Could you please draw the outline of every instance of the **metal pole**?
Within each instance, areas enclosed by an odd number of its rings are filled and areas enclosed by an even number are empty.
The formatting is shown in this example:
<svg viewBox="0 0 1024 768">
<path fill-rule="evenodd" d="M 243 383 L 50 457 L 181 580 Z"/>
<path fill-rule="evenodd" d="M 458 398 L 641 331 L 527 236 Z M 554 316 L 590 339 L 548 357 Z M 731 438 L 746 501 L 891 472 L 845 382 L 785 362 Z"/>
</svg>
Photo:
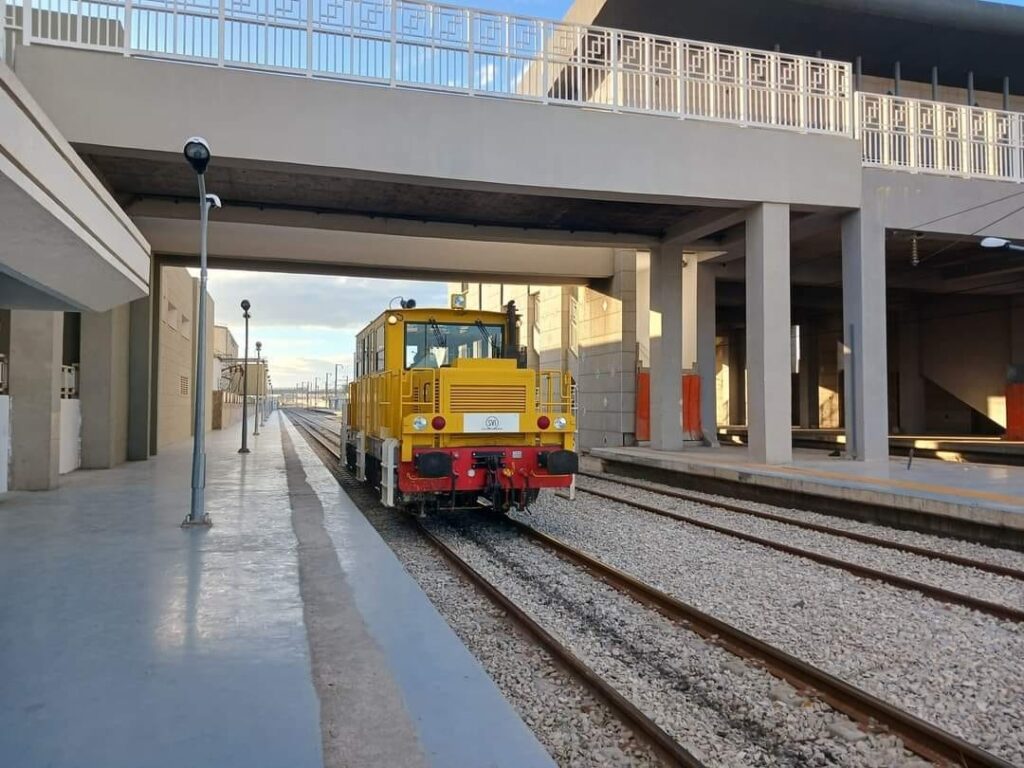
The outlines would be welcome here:
<svg viewBox="0 0 1024 768">
<path fill-rule="evenodd" d="M 253 436 L 259 436 L 260 414 L 260 392 L 261 384 L 257 382 L 257 388 L 255 394 L 254 428 Z M 256 343 L 257 359 L 257 374 L 259 375 L 261 368 L 260 364 L 261 352 L 261 342 L 257 341 Z"/>
<path fill-rule="evenodd" d="M 204 174 L 197 174 L 200 194 L 200 218 L 201 232 L 200 255 L 200 284 L 196 372 L 196 381 L 193 388 L 195 401 L 193 432 L 192 487 L 190 512 L 183 522 L 183 526 L 200 525 L 212 525 L 211 519 L 205 513 L 205 480 L 206 468 L 205 445 L 205 393 L 206 321 L 206 297 L 208 276 L 207 269 L 207 236 L 208 218 L 210 203 L 207 199 Z"/>
<path fill-rule="evenodd" d="M 248 354 L 249 324 L 250 314 L 246 306 L 243 315 L 245 323 L 244 340 L 243 385 L 243 405 L 241 439 L 241 447 L 238 452 L 241 454 L 247 454 L 250 452 L 247 446 L 247 423 L 248 383 Z"/>
</svg>

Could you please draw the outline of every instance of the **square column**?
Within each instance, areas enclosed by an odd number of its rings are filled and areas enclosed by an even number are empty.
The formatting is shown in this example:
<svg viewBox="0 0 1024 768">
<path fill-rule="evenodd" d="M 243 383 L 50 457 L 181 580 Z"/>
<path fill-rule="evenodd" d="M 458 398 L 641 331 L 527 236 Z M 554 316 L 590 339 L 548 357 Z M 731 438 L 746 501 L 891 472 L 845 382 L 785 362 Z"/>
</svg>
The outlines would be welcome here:
<svg viewBox="0 0 1024 768">
<path fill-rule="evenodd" d="M 844 345 L 847 351 L 844 370 L 847 446 L 852 458 L 861 461 L 887 461 L 889 453 L 888 434 L 888 412 L 885 229 L 872 210 L 865 208 L 845 215 L 842 220 L 843 330 Z"/>
<path fill-rule="evenodd" d="M 745 332 L 739 329 L 733 329 L 729 331 L 728 342 L 729 390 L 729 424 L 735 426 L 746 424 L 746 356 L 745 352 L 746 340 Z"/>
<path fill-rule="evenodd" d="M 102 313 L 83 313 L 81 323 L 81 376 L 79 385 L 82 419 L 82 468 L 109 468 L 124 462 L 127 456 L 129 400 L 129 339 L 130 307 L 126 304 Z"/>
<path fill-rule="evenodd" d="M 652 312 L 659 314 L 657 328 L 651 330 L 650 413 L 651 447 L 660 450 L 681 450 L 683 446 L 682 423 L 682 347 L 683 343 L 682 322 L 682 255 L 679 249 L 661 246 L 652 248 L 650 256 L 650 303 Z"/>
<path fill-rule="evenodd" d="M 800 356 L 798 376 L 799 396 L 799 423 L 802 428 L 817 428 L 819 424 L 819 385 L 820 381 L 819 340 L 817 336 L 817 328 L 812 328 L 804 323 L 800 323 Z"/>
<path fill-rule="evenodd" d="M 899 429 L 904 434 L 923 434 L 926 426 L 926 417 L 924 401 L 925 393 L 925 382 L 921 374 L 920 361 L 920 322 L 917 310 L 908 310 L 902 313 L 898 330 L 899 352 L 898 386 L 899 396 Z"/>
<path fill-rule="evenodd" d="M 1024 366 L 1024 296 L 1017 296 L 1012 299 L 1011 314 L 1011 364 L 1019 366 Z"/>
<path fill-rule="evenodd" d="M 746 222 L 746 292 L 748 399 L 748 436 L 751 459 L 758 463 L 777 464 L 789 463 L 792 458 L 792 409 L 789 205 L 763 202 L 751 210 Z"/>
<path fill-rule="evenodd" d="M 708 262 L 697 262 L 694 258 L 693 265 L 696 271 L 695 310 L 697 369 L 701 378 L 701 402 L 700 406 L 701 422 L 705 443 L 718 448 L 717 427 L 717 385 L 716 344 L 717 332 L 716 283 L 715 266 Z"/>
<path fill-rule="evenodd" d="M 64 320 L 62 312 L 13 310 L 11 314 L 9 391 L 11 398 L 11 432 L 12 450 L 10 487 L 14 490 L 48 490 L 58 485 L 60 449 L 60 402 Z"/>
<path fill-rule="evenodd" d="M 151 401 L 150 386 L 152 371 L 151 348 L 152 337 L 151 302 L 150 296 L 133 301 L 129 306 L 128 353 L 128 416 L 126 456 L 129 461 L 147 460 L 150 455 L 150 433 Z"/>
</svg>

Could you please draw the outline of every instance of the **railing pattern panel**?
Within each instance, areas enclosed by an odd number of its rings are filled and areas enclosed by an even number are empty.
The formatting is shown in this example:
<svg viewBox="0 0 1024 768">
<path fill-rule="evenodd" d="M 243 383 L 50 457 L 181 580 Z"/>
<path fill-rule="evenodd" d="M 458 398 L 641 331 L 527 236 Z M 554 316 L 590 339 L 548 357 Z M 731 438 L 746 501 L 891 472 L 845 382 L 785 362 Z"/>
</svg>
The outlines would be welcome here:
<svg viewBox="0 0 1024 768">
<path fill-rule="evenodd" d="M 861 92 L 858 96 L 858 125 L 865 165 L 899 169 L 911 171 L 1024 182 L 1024 153 L 1024 114 Z"/>
<path fill-rule="evenodd" d="M 35 0 L 29 42 L 65 45 L 329 77 L 679 117 L 692 117 L 804 131 L 852 135 L 852 77 L 849 63 L 744 49 L 465 8 L 416 0 Z"/>
</svg>

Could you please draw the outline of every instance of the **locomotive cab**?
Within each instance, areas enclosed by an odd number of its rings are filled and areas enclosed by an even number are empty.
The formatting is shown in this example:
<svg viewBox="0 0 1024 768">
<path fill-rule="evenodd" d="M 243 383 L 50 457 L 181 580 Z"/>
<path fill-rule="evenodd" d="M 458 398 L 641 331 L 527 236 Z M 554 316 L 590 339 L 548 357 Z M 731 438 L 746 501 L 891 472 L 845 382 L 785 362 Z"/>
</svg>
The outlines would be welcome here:
<svg viewBox="0 0 1024 768">
<path fill-rule="evenodd" d="M 517 342 L 518 317 L 511 301 L 505 313 L 464 310 L 453 303 L 453 309 L 405 309 L 385 312 L 357 336 L 357 376 L 350 388 L 346 461 L 358 477 L 380 487 L 382 501 L 389 506 L 468 508 L 484 505 L 502 510 L 529 505 L 543 488 L 569 488 L 579 467 L 575 446 L 574 390 L 570 377 L 560 371 L 540 371 L 527 368 Z"/>
</svg>

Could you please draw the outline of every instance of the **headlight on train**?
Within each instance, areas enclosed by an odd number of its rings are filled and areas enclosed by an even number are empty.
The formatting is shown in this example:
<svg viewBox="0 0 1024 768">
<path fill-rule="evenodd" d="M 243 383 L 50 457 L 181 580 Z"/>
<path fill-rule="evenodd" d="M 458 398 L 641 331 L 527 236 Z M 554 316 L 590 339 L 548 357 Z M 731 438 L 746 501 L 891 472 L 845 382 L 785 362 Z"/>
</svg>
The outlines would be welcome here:
<svg viewBox="0 0 1024 768">
<path fill-rule="evenodd" d="M 413 419 L 412 424 L 414 430 L 419 431 L 425 430 L 428 424 L 427 419 L 423 416 L 418 416 Z"/>
<path fill-rule="evenodd" d="M 567 419 L 564 417 L 557 417 L 553 422 L 555 428 L 561 430 L 567 428 Z"/>
</svg>

